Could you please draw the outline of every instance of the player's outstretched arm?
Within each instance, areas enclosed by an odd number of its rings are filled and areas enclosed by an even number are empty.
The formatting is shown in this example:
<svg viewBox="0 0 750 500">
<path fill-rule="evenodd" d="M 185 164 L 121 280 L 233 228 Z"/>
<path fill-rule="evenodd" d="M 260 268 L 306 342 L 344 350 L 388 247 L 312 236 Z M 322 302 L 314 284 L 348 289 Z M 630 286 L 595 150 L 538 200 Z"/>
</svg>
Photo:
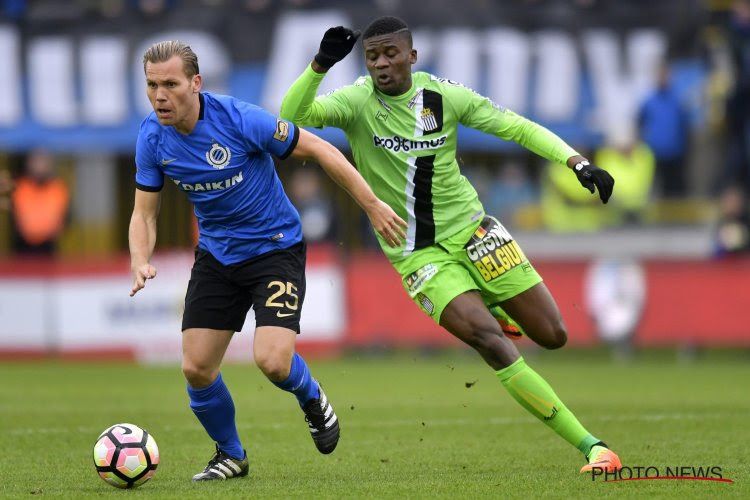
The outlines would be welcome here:
<svg viewBox="0 0 750 500">
<path fill-rule="evenodd" d="M 347 191 L 352 197 L 365 211 L 375 229 L 391 247 L 397 247 L 406 236 L 404 230 L 407 226 L 406 222 L 393 211 L 390 207 L 377 197 L 361 175 L 348 161 L 341 152 L 329 143 L 300 128 L 299 140 L 291 156 L 298 159 L 305 159 L 317 162 L 336 183 Z"/>
<path fill-rule="evenodd" d="M 613 177 L 605 170 L 590 163 L 587 159 L 580 155 L 570 157 L 567 161 L 568 167 L 572 169 L 577 177 L 580 183 L 593 194 L 595 189 L 598 191 L 601 201 L 606 205 L 612 193 L 615 181 Z"/>
<path fill-rule="evenodd" d="M 601 201 L 606 204 L 613 192 L 614 180 L 608 172 L 592 164 L 554 133 L 542 126 L 520 115 L 496 105 L 489 99 L 463 86 L 462 85 L 445 85 L 443 89 L 458 109 L 459 120 L 462 124 L 496 136 L 502 139 L 513 141 L 536 154 L 556 163 L 564 163 L 574 171 L 580 183 L 592 193 L 598 190 Z"/>
<path fill-rule="evenodd" d="M 340 26 L 328 29 L 321 42 L 319 51 L 310 65 L 293 83 L 287 91 L 282 101 L 279 115 L 284 119 L 291 121 L 300 126 L 322 127 L 326 125 L 326 111 L 322 105 L 316 101 L 316 94 L 319 86 L 326 72 L 337 62 L 344 58 L 351 50 L 358 37 L 359 33 Z"/>
<path fill-rule="evenodd" d="M 133 276 L 133 284 L 130 294 L 132 298 L 140 289 L 144 288 L 146 280 L 154 278 L 157 273 L 156 268 L 149 262 L 154 249 L 156 238 L 156 219 L 158 214 L 160 201 L 160 192 L 149 192 L 136 189 L 134 207 L 129 228 L 129 245 L 131 260 L 131 269 Z"/>
<path fill-rule="evenodd" d="M 330 117 L 325 107 L 316 97 L 319 86 L 328 70 L 337 62 L 344 58 L 352 49 L 360 33 L 343 27 L 339 26 L 327 30 L 321 42 L 319 51 L 311 63 L 292 84 L 283 98 L 279 115 L 284 119 L 291 121 L 300 126 L 308 127 L 341 126 L 346 122 L 348 114 L 346 110 L 330 111 Z"/>
<path fill-rule="evenodd" d="M 308 67 L 293 83 L 287 91 L 283 98 L 279 114 L 281 118 L 291 121 L 297 125 L 302 126 L 323 127 L 325 124 L 326 112 L 324 108 L 320 103 L 316 102 L 316 93 L 324 75 L 317 73 Z"/>
</svg>

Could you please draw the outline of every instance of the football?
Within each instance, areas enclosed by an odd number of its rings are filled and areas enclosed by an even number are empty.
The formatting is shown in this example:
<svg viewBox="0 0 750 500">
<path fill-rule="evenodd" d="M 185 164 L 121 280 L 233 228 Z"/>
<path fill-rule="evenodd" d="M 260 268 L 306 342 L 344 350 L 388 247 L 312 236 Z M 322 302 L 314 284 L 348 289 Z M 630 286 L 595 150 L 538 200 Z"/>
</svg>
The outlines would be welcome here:
<svg viewBox="0 0 750 500">
<path fill-rule="evenodd" d="M 93 458 L 96 469 L 100 477 L 109 484 L 118 488 L 133 488 L 141 485 L 148 481 L 154 474 L 159 462 L 159 451 L 155 440 L 147 431 L 135 425 L 127 423 L 120 423 L 112 426 L 104 430 L 98 437 L 93 450 Z"/>
</svg>

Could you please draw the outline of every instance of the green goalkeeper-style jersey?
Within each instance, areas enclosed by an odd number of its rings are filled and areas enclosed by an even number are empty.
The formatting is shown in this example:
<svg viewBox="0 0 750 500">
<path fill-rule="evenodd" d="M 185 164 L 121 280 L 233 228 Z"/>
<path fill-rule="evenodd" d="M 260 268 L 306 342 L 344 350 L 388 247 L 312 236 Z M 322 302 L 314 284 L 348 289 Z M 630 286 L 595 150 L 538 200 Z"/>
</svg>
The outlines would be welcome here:
<svg viewBox="0 0 750 500">
<path fill-rule="evenodd" d="M 485 212 L 475 189 L 461 173 L 456 158 L 458 123 L 519 144 L 546 158 L 563 164 L 577 153 L 558 137 L 543 127 L 495 104 L 489 99 L 460 84 L 422 72 L 412 73 L 412 88 L 400 96 L 389 96 L 377 90 L 369 76 L 360 77 L 353 84 L 338 89 L 324 96 L 316 97 L 318 87 L 325 74 L 316 73 L 309 66 L 289 89 L 282 104 L 280 116 L 302 126 L 322 127 L 331 126 L 343 129 L 349 141 L 357 168 L 376 195 L 408 223 L 406 243 L 398 248 L 390 248 L 378 234 L 379 243 L 389 260 L 394 263 L 410 255 L 413 251 L 433 245 L 480 221 Z"/>
</svg>

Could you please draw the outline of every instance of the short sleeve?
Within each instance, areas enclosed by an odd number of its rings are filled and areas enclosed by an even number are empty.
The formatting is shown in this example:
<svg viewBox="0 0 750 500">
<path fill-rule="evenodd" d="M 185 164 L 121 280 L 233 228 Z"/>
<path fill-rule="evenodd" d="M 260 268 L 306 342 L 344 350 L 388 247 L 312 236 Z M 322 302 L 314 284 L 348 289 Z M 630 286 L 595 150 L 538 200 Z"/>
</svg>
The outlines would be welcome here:
<svg viewBox="0 0 750 500">
<path fill-rule="evenodd" d="M 135 159 L 136 167 L 136 186 L 139 190 L 154 192 L 160 191 L 163 187 L 164 179 L 163 173 L 159 166 L 156 156 L 156 145 L 158 137 L 150 128 L 148 118 L 142 124 L 137 138 Z"/>
<path fill-rule="evenodd" d="M 235 101 L 235 109 L 238 114 L 239 127 L 248 151 L 260 151 L 269 153 L 281 159 L 288 157 L 295 148 L 299 137 L 299 130 L 294 123 L 277 117 L 259 107 L 240 101 Z"/>
</svg>

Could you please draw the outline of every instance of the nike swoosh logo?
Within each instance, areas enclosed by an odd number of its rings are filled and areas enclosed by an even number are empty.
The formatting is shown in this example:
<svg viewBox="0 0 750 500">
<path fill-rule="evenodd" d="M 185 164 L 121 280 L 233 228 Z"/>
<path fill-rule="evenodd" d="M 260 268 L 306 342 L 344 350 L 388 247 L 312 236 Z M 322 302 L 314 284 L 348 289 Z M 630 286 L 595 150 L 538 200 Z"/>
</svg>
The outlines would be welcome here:
<svg viewBox="0 0 750 500">
<path fill-rule="evenodd" d="M 282 313 L 281 311 L 277 311 L 276 315 L 280 318 L 287 317 L 292 315 L 296 313 Z"/>
<path fill-rule="evenodd" d="M 166 165 L 177 160 L 177 158 L 173 158 L 168 160 L 164 159 L 161 160 L 162 165 Z"/>
</svg>

